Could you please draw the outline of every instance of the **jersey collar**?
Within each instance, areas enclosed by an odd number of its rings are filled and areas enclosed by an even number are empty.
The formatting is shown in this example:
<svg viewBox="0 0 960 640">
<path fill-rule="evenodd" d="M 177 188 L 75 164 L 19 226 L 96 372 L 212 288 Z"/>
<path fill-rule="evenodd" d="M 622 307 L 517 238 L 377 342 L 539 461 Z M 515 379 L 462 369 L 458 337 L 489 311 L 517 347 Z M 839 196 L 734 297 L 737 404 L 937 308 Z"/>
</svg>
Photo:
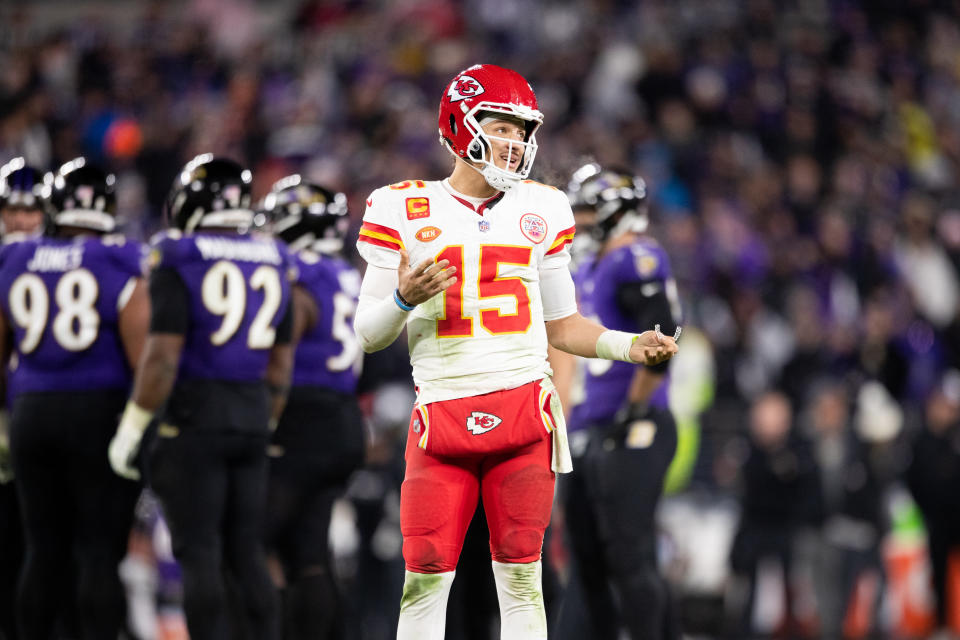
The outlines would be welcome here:
<svg viewBox="0 0 960 640">
<path fill-rule="evenodd" d="M 485 210 L 489 210 L 504 196 L 504 192 L 499 192 L 498 194 L 482 202 L 476 207 L 469 202 L 457 196 L 450 194 L 454 199 L 478 214 L 483 216 Z"/>
<path fill-rule="evenodd" d="M 504 196 L 505 192 L 502 191 L 476 205 L 465 199 L 456 195 L 448 184 L 443 184 L 443 190 L 454 199 L 477 214 L 482 216 L 486 210 L 492 209 Z"/>
</svg>

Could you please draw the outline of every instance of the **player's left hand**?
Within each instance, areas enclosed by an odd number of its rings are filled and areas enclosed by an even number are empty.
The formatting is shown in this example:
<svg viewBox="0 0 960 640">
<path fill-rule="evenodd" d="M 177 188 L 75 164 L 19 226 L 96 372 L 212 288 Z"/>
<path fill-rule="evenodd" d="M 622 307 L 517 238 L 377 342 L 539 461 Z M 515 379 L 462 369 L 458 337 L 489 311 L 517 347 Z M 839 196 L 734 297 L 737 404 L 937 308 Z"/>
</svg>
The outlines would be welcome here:
<svg viewBox="0 0 960 640">
<path fill-rule="evenodd" d="M 630 347 L 629 356 L 634 362 L 640 363 L 650 366 L 658 364 L 670 358 L 677 353 L 679 349 L 676 341 L 673 337 L 664 335 L 658 331 L 649 330 L 640 334 Z"/>
</svg>

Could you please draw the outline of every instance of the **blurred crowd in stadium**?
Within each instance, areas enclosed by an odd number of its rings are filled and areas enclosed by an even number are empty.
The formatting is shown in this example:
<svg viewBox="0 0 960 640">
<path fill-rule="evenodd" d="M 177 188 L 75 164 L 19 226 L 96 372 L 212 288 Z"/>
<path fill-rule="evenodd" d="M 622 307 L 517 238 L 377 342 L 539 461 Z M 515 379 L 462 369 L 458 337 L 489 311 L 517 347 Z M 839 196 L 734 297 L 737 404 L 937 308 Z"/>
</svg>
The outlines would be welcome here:
<svg viewBox="0 0 960 640">
<path fill-rule="evenodd" d="M 298 4 L 221 0 L 182 2 L 9 3 L 0 12 L 0 163 L 16 156 L 45 169 L 82 154 L 117 172 L 118 208 L 128 234 L 143 239 L 162 227 L 161 206 L 176 170 L 200 151 L 231 157 L 252 168 L 257 199 L 276 179 L 295 171 L 347 194 L 355 228 L 370 190 L 398 180 L 445 176 L 451 160 L 435 139 L 436 99 L 453 73 L 479 60 L 519 70 L 535 88 L 545 120 L 534 178 L 562 188 L 586 158 L 632 167 L 649 187 L 653 232 L 670 254 L 685 310 L 683 348 L 674 369 L 673 405 L 683 434 L 664 509 L 664 563 L 682 597 L 682 615 L 690 634 L 743 636 L 736 615 L 765 633 L 812 636 L 817 625 L 859 638 L 878 625 L 884 637 L 923 637 L 940 625 L 960 629 L 960 429 L 960 6 L 947 0 L 678 0 L 559 2 L 528 0 L 312 0 Z M 404 344 L 368 357 L 360 389 L 370 428 L 368 462 L 337 509 L 331 534 L 358 639 L 390 638 L 402 576 L 397 492 L 402 472 L 401 443 L 412 393 Z M 552 560 L 563 577 L 564 542 L 554 534 Z M 938 581 L 939 623 L 926 579 Z"/>
</svg>

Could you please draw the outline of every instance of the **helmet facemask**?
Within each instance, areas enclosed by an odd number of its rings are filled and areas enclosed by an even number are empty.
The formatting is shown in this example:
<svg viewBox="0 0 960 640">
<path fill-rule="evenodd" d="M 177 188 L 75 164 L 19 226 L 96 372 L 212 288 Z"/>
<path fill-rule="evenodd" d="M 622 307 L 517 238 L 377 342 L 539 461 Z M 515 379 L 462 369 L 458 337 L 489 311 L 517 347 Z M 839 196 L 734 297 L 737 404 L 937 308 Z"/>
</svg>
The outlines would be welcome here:
<svg viewBox="0 0 960 640">
<path fill-rule="evenodd" d="M 234 229 L 241 233 L 247 233 L 254 224 L 254 213 L 251 207 L 250 185 L 252 181 L 252 173 L 232 160 L 216 157 L 208 152 L 197 156 L 185 165 L 174 183 L 167 201 L 166 214 L 171 224 L 188 234 L 204 228 L 225 229 Z"/>
<path fill-rule="evenodd" d="M 618 236 L 624 233 L 645 233 L 649 224 L 646 183 L 639 177 L 624 169 L 615 168 L 605 169 L 595 162 L 589 162 L 575 171 L 566 191 L 576 218 L 578 211 L 590 211 L 592 215 L 589 227 L 577 234 L 577 238 L 589 236 L 592 242 L 583 241 L 579 248 L 588 249 L 588 244 L 598 249 L 609 238 Z"/>
<path fill-rule="evenodd" d="M 482 174 L 489 185 L 499 191 L 507 191 L 529 176 L 538 146 L 535 136 L 536 131 L 542 123 L 542 114 L 538 111 L 519 105 L 480 102 L 464 114 L 464 124 L 474 137 L 467 149 L 466 159 L 470 161 L 470 166 Z M 526 132 L 523 140 L 488 135 L 483 129 L 483 124 L 493 119 L 497 119 L 522 122 Z M 516 172 L 497 166 L 493 155 L 495 147 L 494 142 L 506 145 L 508 158 L 517 150 L 520 155 L 520 162 Z"/>
<path fill-rule="evenodd" d="M 344 239 L 348 232 L 349 220 L 346 195 L 303 180 L 299 174 L 292 174 L 276 182 L 271 191 L 264 199 L 263 207 L 270 222 L 269 227 L 271 233 L 284 241 L 294 253 L 305 249 L 325 255 L 339 255 L 344 247 Z"/>
</svg>

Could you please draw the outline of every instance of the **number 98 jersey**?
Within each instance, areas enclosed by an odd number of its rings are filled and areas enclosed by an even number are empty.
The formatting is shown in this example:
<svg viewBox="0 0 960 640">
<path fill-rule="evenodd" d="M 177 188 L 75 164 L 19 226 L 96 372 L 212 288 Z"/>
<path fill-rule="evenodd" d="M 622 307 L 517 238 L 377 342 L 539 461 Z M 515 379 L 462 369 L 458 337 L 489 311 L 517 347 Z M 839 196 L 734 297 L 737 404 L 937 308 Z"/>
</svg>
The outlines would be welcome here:
<svg viewBox="0 0 960 640">
<path fill-rule="evenodd" d="M 198 233 L 183 235 L 174 229 L 157 235 L 152 242 L 150 265 L 155 270 L 173 270 L 183 284 L 189 321 L 177 380 L 200 379 L 239 382 L 260 382 L 263 378 L 269 357 L 269 351 L 274 345 L 277 327 L 289 308 L 291 282 L 296 276 L 296 268 L 284 244 L 270 237 L 232 234 Z"/>
<path fill-rule="evenodd" d="M 375 190 L 368 201 L 357 245 L 361 255 L 370 264 L 386 268 L 398 268 L 401 248 L 408 252 L 411 268 L 424 260 L 439 261 L 446 259 L 457 269 L 457 283 L 414 309 L 408 321 L 407 330 L 415 383 L 419 386 L 421 404 L 470 396 L 516 387 L 548 376 L 546 330 L 544 312 L 539 285 L 541 272 L 548 269 L 566 269 L 570 259 L 567 247 L 574 235 L 574 221 L 566 195 L 557 189 L 528 180 L 476 207 L 450 193 L 442 182 L 407 181 Z"/>
<path fill-rule="evenodd" d="M 132 375 L 118 333 L 118 317 L 143 273 L 145 252 L 142 244 L 117 235 L 99 237 L 58 238 L 50 237 L 35 238 L 4 246 L 0 254 L 0 304 L 14 337 L 10 393 L 127 389 Z"/>
</svg>

